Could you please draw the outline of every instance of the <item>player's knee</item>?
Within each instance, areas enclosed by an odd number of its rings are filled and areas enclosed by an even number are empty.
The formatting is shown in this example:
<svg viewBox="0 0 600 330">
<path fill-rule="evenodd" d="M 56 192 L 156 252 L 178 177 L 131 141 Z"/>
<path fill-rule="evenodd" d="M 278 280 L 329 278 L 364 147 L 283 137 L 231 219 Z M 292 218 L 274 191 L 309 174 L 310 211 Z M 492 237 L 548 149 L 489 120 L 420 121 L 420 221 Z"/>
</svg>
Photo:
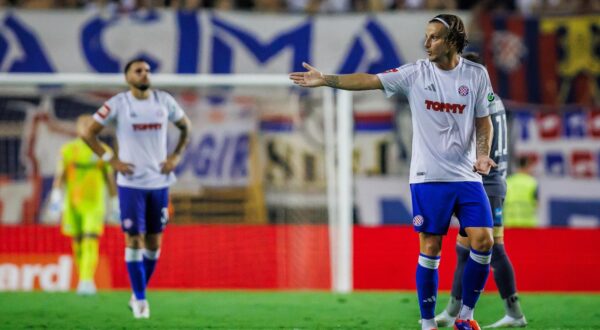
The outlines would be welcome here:
<svg viewBox="0 0 600 330">
<path fill-rule="evenodd" d="M 147 234 L 145 237 L 145 248 L 149 250 L 155 251 L 161 248 L 161 239 L 162 235 L 160 234 Z"/>
<path fill-rule="evenodd" d="M 471 248 L 472 248 L 477 251 L 490 251 L 494 245 L 494 241 L 492 236 L 491 233 L 485 232 L 471 238 Z"/>
<path fill-rule="evenodd" d="M 441 251 L 441 243 L 440 241 L 432 240 L 428 240 L 421 243 L 421 252 L 429 256 L 438 256 Z"/>
<path fill-rule="evenodd" d="M 435 234 L 431 234 L 422 232 L 419 235 L 419 239 L 420 253 L 431 257 L 440 255 L 442 243 L 443 236 Z"/>
<path fill-rule="evenodd" d="M 144 248 L 145 244 L 144 243 L 144 239 L 142 235 L 129 235 L 129 233 L 126 237 L 126 246 L 129 248 L 140 249 Z"/>
<path fill-rule="evenodd" d="M 160 242 L 157 240 L 146 240 L 145 243 L 145 248 L 149 250 L 155 251 L 159 249 L 160 249 Z"/>
<path fill-rule="evenodd" d="M 489 251 L 492 249 L 493 245 L 493 241 L 491 240 L 484 240 L 486 241 L 481 241 L 477 244 L 473 244 L 472 247 L 474 249 L 477 251 Z"/>
</svg>

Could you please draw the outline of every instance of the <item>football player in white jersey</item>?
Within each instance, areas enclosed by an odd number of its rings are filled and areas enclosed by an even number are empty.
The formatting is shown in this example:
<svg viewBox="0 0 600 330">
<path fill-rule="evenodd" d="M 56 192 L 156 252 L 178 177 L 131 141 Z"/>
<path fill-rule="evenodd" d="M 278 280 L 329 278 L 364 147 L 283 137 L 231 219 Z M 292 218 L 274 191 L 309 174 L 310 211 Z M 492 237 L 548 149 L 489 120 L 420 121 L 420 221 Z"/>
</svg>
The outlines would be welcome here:
<svg viewBox="0 0 600 330">
<path fill-rule="evenodd" d="M 500 98 L 496 97 L 495 104 L 490 113 L 494 129 L 491 151 L 491 157 L 498 166 L 492 169 L 489 174 L 483 177 L 483 185 L 488 197 L 493 217 L 494 226 L 493 231 L 494 243 L 491 264 L 493 271 L 493 276 L 504 304 L 506 313 L 503 318 L 485 328 L 516 327 L 525 327 L 527 322 L 521 308 L 517 291 L 514 270 L 505 249 L 504 241 L 503 208 L 507 189 L 506 182 L 506 174 L 508 159 L 508 146 L 506 125 L 507 121 L 505 108 Z M 460 309 L 462 300 L 462 276 L 465 264 L 469 257 L 469 239 L 457 234 L 456 246 L 457 260 L 450 299 L 444 311 L 435 317 L 438 326 L 451 326 L 454 322 Z M 482 60 L 477 53 L 465 53 L 462 57 L 473 62 L 482 64 Z"/>
<path fill-rule="evenodd" d="M 440 14 L 431 19 L 426 26 L 425 39 L 426 58 L 377 75 L 362 73 L 343 75 L 332 75 L 324 74 L 308 64 L 303 64 L 307 71 L 290 73 L 290 79 L 299 86 L 308 87 L 326 86 L 349 90 L 362 90 L 383 89 L 387 96 L 397 93 L 404 93 L 408 98 L 412 114 L 413 142 L 410 175 L 414 229 L 419 233 L 420 249 L 416 274 L 422 329 L 437 329 L 434 314 L 437 297 L 438 275 L 442 238 L 446 234 L 453 213 L 459 218 L 462 233 L 470 238 L 471 246 L 470 256 L 465 266 L 463 281 L 463 303 L 458 317 L 454 325 L 455 329 L 480 329 L 473 317 L 473 310 L 489 274 L 492 247 L 493 243 L 492 230 L 493 224 L 489 203 L 483 187 L 481 175 L 486 174 L 496 165 L 490 157 L 490 148 L 493 131 L 489 113 L 495 98 L 487 72 L 483 66 L 463 59 L 460 55 L 468 42 L 463 22 L 455 15 Z"/>
<path fill-rule="evenodd" d="M 125 66 L 124 72 L 129 91 L 116 94 L 94 113 L 95 120 L 88 129 L 84 140 L 101 159 L 109 163 L 117 172 L 117 182 L 121 213 L 121 223 L 126 242 L 125 259 L 133 293 L 129 304 L 135 318 L 148 318 L 150 314 L 149 305 L 146 299 L 146 287 L 153 273 L 160 254 L 162 232 L 168 221 L 168 187 L 176 180 L 173 171 L 179 162 L 189 139 L 190 121 L 173 97 L 166 92 L 150 88 L 150 65 L 142 59 L 134 59 Z M 118 147 L 118 155 L 107 152 L 100 146 L 97 136 L 107 124 L 115 124 Z M 167 130 L 169 122 L 173 122 L 180 132 L 178 143 L 171 154 L 167 154 Z"/>
</svg>

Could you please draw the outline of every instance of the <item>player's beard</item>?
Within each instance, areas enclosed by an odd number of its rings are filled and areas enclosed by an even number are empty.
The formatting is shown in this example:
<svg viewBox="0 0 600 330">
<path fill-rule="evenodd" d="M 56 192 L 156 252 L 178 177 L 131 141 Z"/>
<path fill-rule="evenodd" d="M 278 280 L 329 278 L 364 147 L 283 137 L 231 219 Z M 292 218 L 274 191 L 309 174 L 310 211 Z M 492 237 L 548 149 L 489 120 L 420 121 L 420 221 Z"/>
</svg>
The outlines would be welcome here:
<svg viewBox="0 0 600 330">
<path fill-rule="evenodd" d="M 135 88 L 143 92 L 149 89 L 150 88 L 150 84 L 148 83 L 142 83 L 135 85 Z"/>
</svg>

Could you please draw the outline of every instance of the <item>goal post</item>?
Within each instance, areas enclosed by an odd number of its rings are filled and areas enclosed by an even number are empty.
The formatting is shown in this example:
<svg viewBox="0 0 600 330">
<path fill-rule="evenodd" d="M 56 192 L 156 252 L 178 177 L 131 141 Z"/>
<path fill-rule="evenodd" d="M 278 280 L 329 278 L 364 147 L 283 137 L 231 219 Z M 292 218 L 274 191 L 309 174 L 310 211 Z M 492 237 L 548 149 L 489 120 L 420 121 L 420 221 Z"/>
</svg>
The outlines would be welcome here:
<svg viewBox="0 0 600 330">
<path fill-rule="evenodd" d="M 193 75 L 155 74 L 152 78 L 152 86 L 178 94 L 177 100 L 196 102 L 202 97 L 213 98 L 217 107 L 228 107 L 218 98 L 232 90 L 244 90 L 233 96 L 238 117 L 251 116 L 246 112 L 259 111 L 259 115 L 253 118 L 256 122 L 239 124 L 251 133 L 249 150 L 256 150 L 256 135 L 265 135 L 262 130 L 274 129 L 274 136 L 261 151 L 260 157 L 255 155 L 248 159 L 251 173 L 256 171 L 257 158 L 270 158 L 272 168 L 265 170 L 272 183 L 258 182 L 247 183 L 253 187 L 238 194 L 242 200 L 248 194 L 265 193 L 257 201 L 273 200 L 276 205 L 259 214 L 274 217 L 266 223 L 320 223 L 307 218 L 318 212 L 310 208 L 322 186 L 325 209 L 324 216 L 328 228 L 331 290 L 340 293 L 352 292 L 353 173 L 352 168 L 353 114 L 352 93 L 328 88 L 302 89 L 294 86 L 286 75 Z M 61 99 L 64 95 L 75 96 L 92 109 L 95 104 L 126 88 L 122 74 L 79 74 L 71 73 L 49 74 L 12 74 L 0 73 L 0 97 L 6 97 L 14 104 L 22 95 L 36 95 L 41 98 L 36 111 L 47 106 L 44 100 L 53 99 L 64 104 L 71 102 Z M 186 199 L 180 204 L 191 212 L 203 212 L 197 203 L 205 203 L 206 212 L 217 208 L 225 210 L 233 209 L 238 200 L 224 206 L 217 206 L 216 201 L 206 202 L 199 197 Z M 289 178 L 299 172 L 310 180 L 319 179 L 319 175 L 311 172 L 322 170 L 313 164 L 320 162 L 309 153 L 317 149 L 322 151 L 324 180 L 305 185 L 297 177 Z M 287 125 L 298 125 L 302 127 L 301 137 L 284 137 L 291 142 L 284 146 L 277 144 L 278 130 L 286 131 Z M 13 130 L 0 135 L 8 139 L 25 137 Z M 73 111 L 66 116 L 71 120 L 81 109 L 61 108 L 53 111 Z M 11 176 L 11 165 L 3 165 L 5 169 L 1 176 Z M 220 116 L 228 116 L 216 110 L 209 115 L 218 121 Z M 231 179 L 229 186 L 237 187 L 245 183 Z M 188 112 L 186 105 L 181 105 L 188 114 L 200 121 L 204 118 Z M 223 142 L 224 148 L 241 141 L 227 140 Z M 216 90 L 215 95 L 204 95 L 202 89 Z M 16 154 L 14 150 L 0 150 L 1 154 Z M 266 189 L 256 189 L 270 184 L 273 188 L 271 193 Z M 0 124 L 9 127 L 11 123 L 0 118 Z M 224 162 L 228 155 L 223 155 L 221 159 L 210 160 L 216 162 Z M 211 182 L 202 185 L 204 189 L 211 189 Z M 56 143 L 62 142 L 68 137 L 57 137 Z M 34 162 L 43 162 L 47 159 L 35 159 Z M 290 160 L 297 154 L 301 154 L 300 158 Z M 50 173 L 35 173 L 42 177 Z M 234 196 L 232 192 L 224 192 L 228 196 Z M 226 129 L 236 130 L 235 125 Z M 295 146 L 296 141 L 305 145 Z M 253 93 L 260 95 L 253 99 Z"/>
<path fill-rule="evenodd" d="M 348 91 L 338 91 L 336 99 L 337 128 L 336 135 L 337 156 L 336 183 L 337 190 L 336 194 L 337 198 L 335 205 L 337 207 L 336 216 L 330 223 L 334 223 L 332 231 L 335 238 L 331 241 L 333 246 L 332 250 L 333 289 L 337 292 L 345 293 L 352 291 L 353 284 L 352 273 L 352 237 L 353 215 L 353 174 L 352 170 L 353 136 L 353 119 L 352 94 Z"/>
</svg>

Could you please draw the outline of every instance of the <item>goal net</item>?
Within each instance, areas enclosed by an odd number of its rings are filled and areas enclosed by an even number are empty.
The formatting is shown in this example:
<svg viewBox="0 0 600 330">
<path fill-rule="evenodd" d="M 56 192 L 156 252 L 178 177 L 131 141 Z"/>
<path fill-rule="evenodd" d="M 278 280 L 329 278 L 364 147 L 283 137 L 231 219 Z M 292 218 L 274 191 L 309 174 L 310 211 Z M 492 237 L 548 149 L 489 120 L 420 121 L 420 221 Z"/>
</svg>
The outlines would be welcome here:
<svg viewBox="0 0 600 330">
<path fill-rule="evenodd" d="M 351 110 L 346 110 L 345 121 L 335 123 L 335 105 L 351 109 L 351 97 L 344 93 L 335 94 L 329 89 L 306 90 L 291 86 L 286 76 L 192 76 L 156 75 L 152 85 L 173 95 L 192 122 L 191 140 L 176 171 L 179 180 L 170 189 L 171 219 L 165 237 L 163 262 L 170 265 L 169 273 L 192 277 L 198 272 L 186 273 L 187 261 L 192 260 L 208 274 L 201 279 L 171 278 L 165 273 L 156 282 L 176 287 L 189 282 L 189 287 L 296 288 L 334 288 L 337 292 L 351 289 L 350 261 L 351 191 L 349 187 L 351 174 L 351 138 L 344 143 L 335 142 L 345 136 L 337 133 L 341 129 L 351 135 Z M 5 76 L 0 81 L 0 197 L 3 205 L 0 219 L 3 225 L 43 224 L 58 228 L 45 214 L 60 147 L 76 137 L 74 121 L 80 115 L 93 113 L 111 96 L 126 89 L 122 76 L 72 75 Z M 26 244 L 39 252 L 64 250 L 65 240 L 61 236 L 55 240 L 45 238 Z M 121 235 L 108 232 L 102 240 L 115 239 L 101 246 L 121 246 Z M 114 130 L 107 126 L 100 138 L 114 146 Z M 178 130 L 171 126 L 168 142 L 171 151 L 177 140 Z M 197 231 L 198 237 L 177 236 Z M 21 245 L 28 238 L 12 241 Z M 107 256 L 109 264 L 118 262 Z M 113 286 L 120 281 L 113 276 Z"/>
</svg>

